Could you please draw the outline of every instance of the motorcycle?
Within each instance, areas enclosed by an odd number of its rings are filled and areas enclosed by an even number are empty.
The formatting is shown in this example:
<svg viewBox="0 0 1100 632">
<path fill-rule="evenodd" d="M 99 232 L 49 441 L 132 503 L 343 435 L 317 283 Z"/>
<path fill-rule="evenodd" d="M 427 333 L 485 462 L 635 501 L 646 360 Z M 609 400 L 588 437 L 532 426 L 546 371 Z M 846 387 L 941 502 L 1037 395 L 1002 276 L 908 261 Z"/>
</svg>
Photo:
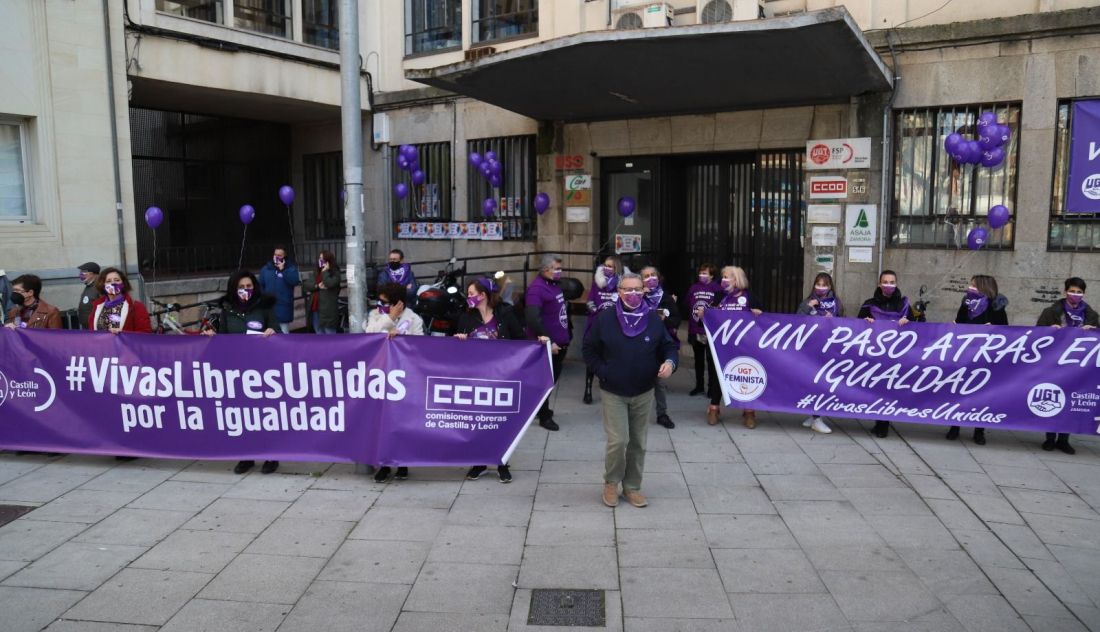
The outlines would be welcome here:
<svg viewBox="0 0 1100 632">
<path fill-rule="evenodd" d="M 465 307 L 466 296 L 460 280 L 467 274 L 464 266 L 460 268 L 455 267 L 456 260 L 452 258 L 445 269 L 439 271 L 433 283 L 421 285 L 417 291 L 417 303 L 414 310 L 424 321 L 426 334 L 436 336 L 450 336 L 457 332 L 458 319 Z"/>
</svg>

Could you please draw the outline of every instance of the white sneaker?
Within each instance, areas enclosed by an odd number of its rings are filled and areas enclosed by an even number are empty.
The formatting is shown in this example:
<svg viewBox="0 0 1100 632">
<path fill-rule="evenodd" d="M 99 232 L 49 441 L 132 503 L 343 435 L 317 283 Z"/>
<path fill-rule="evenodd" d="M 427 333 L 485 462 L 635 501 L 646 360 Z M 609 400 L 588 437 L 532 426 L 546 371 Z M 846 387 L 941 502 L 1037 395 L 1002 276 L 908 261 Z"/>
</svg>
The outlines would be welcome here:
<svg viewBox="0 0 1100 632">
<path fill-rule="evenodd" d="M 831 428 L 826 424 L 823 418 L 817 418 L 812 421 L 811 428 L 816 432 L 823 434 L 828 434 L 832 432 Z"/>
<path fill-rule="evenodd" d="M 817 417 L 813 416 L 809 416 L 802 422 L 802 426 L 806 428 L 811 428 Z"/>
</svg>

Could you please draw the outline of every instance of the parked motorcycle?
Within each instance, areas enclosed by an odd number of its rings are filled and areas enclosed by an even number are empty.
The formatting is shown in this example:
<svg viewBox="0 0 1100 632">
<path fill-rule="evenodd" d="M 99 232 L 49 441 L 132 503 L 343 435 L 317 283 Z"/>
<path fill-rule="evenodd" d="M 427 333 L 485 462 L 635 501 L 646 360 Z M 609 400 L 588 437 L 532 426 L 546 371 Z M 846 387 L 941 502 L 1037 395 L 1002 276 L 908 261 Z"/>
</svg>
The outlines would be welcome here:
<svg viewBox="0 0 1100 632">
<path fill-rule="evenodd" d="M 466 297 L 462 281 L 466 273 L 466 267 L 455 268 L 456 259 L 452 259 L 444 269 L 439 271 L 433 283 L 422 285 L 417 290 L 417 304 L 414 311 L 424 319 L 425 331 L 428 335 L 443 336 L 453 335 L 457 330 L 458 318 L 466 306 Z"/>
</svg>

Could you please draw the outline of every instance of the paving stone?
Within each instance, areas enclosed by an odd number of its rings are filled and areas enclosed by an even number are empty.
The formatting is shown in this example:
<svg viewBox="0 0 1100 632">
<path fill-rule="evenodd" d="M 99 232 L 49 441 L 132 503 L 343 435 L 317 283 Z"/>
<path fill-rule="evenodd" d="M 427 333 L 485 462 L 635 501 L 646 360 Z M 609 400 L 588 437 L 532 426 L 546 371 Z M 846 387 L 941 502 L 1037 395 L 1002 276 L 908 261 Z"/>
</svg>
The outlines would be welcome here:
<svg viewBox="0 0 1100 632">
<path fill-rule="evenodd" d="M 146 551 L 145 547 L 108 544 L 97 544 L 68 542 L 55 549 L 4 581 L 5 585 L 90 591 L 95 589 L 128 564 Z"/>
<path fill-rule="evenodd" d="M 927 588 L 941 599 L 948 599 L 960 595 L 989 595 L 998 594 L 996 589 L 979 566 L 968 556 L 959 551 L 951 551 L 935 549 L 901 548 L 896 551 Z"/>
<path fill-rule="evenodd" d="M 535 511 L 575 511 L 588 512 L 605 509 L 601 499 L 603 482 L 583 484 L 548 484 L 540 481 L 536 493 L 534 507 Z"/>
<path fill-rule="evenodd" d="M 963 625 L 959 622 L 944 607 L 939 610 L 919 616 L 910 621 L 900 622 L 893 621 L 889 622 L 854 623 L 852 627 L 853 632 L 967 632 Z"/>
<path fill-rule="evenodd" d="M 1055 618 L 1072 618 L 1072 614 L 1065 607 L 1030 570 L 991 567 L 985 570 L 990 579 L 1000 592 L 1012 605 L 1014 609 L 1022 615 Z"/>
<path fill-rule="evenodd" d="M 652 500 L 647 507 L 641 508 L 634 507 L 622 500 L 614 510 L 616 527 L 620 529 L 631 528 L 654 529 L 675 529 L 694 528 L 698 527 L 698 519 L 695 515 L 695 506 L 690 499 L 681 499 L 670 498 Z"/>
<path fill-rule="evenodd" d="M 702 527 L 709 546 L 715 548 L 799 548 L 798 544 L 782 519 L 777 515 L 740 515 L 712 514 L 699 516 Z"/>
<path fill-rule="evenodd" d="M 253 540 L 253 535 L 228 532 L 194 531 L 180 529 L 174 532 L 131 564 L 130 567 L 167 571 L 180 571 L 215 574 L 219 572 Z"/>
<path fill-rule="evenodd" d="M 514 591 L 513 584 L 517 579 L 519 566 L 474 564 L 429 563 L 424 566 L 402 609 L 406 611 L 431 612 L 448 612 L 478 614 L 509 614 Z"/>
<path fill-rule="evenodd" d="M 925 500 L 912 490 L 907 488 L 845 488 L 840 490 L 844 499 L 848 500 L 864 516 L 881 515 L 898 516 L 930 516 L 932 512 Z"/>
<path fill-rule="evenodd" d="M 43 455 L 17 455 L 13 453 L 0 453 L 0 485 L 20 477 L 33 471 L 41 467 L 50 461 L 50 458 Z"/>
<path fill-rule="evenodd" d="M 316 632 L 321 629 L 327 632 L 390 632 L 409 592 L 409 586 L 397 584 L 379 584 L 318 581 L 313 583 L 284 620 L 278 632 Z"/>
<path fill-rule="evenodd" d="M 926 499 L 926 501 L 942 524 L 949 529 L 986 530 L 986 525 L 965 503 L 959 500 Z"/>
<path fill-rule="evenodd" d="M 162 571 L 128 568 L 121 571 L 75 606 L 65 613 L 64 617 L 68 619 L 152 625 L 163 625 L 211 579 L 210 575 L 198 573 Z"/>
<path fill-rule="evenodd" d="M 77 621 L 58 619 L 42 632 L 157 632 L 158 628 L 154 626 L 150 626 L 84 621 Z"/>
<path fill-rule="evenodd" d="M 26 566 L 26 562 L 18 561 L 0 561 L 0 581 L 8 577 Z"/>
<path fill-rule="evenodd" d="M 1095 549 L 1100 549 L 1100 521 L 1060 516 L 1054 516 L 1026 513 L 1022 515 L 1034 532 L 1044 543 L 1056 545 L 1073 546 Z"/>
<path fill-rule="evenodd" d="M 883 465 L 820 464 L 819 468 L 837 488 L 877 488 L 904 487 L 903 483 Z"/>
<path fill-rule="evenodd" d="M 1054 561 L 1054 557 L 1029 527 L 1025 526 L 1004 524 L 992 522 L 987 525 L 1015 555 L 1021 558 Z"/>
<path fill-rule="evenodd" d="M 752 487 L 759 486 L 757 479 L 747 464 L 743 463 L 684 463 L 682 466 L 684 478 L 689 485 L 696 486 L 720 487 L 731 486 L 747 486 Z"/>
<path fill-rule="evenodd" d="M 386 486 L 374 483 L 372 476 L 356 472 L 356 464 L 346 463 L 338 463 L 333 465 L 320 476 L 315 478 L 311 490 L 355 491 L 380 493 Z"/>
<path fill-rule="evenodd" d="M 537 631 L 550 632 L 563 629 L 559 626 L 529 626 L 527 623 L 532 595 L 532 590 L 522 588 L 515 591 L 510 620 L 507 624 L 508 632 L 533 632 Z M 605 591 L 605 626 L 584 627 L 583 630 L 603 630 L 609 632 L 621 632 L 623 628 L 623 617 L 621 597 L 619 591 Z M 480 630 L 480 628 L 455 626 L 454 629 Z"/>
<path fill-rule="evenodd" d="M 485 615 L 445 613 L 403 612 L 399 616 L 392 632 L 422 632 L 426 630 L 475 630 L 479 632 L 507 632 L 509 628 L 509 617 L 502 614 Z M 513 627 L 512 630 L 520 630 L 520 627 Z M 526 612 L 522 618 L 526 622 Z"/>
<path fill-rule="evenodd" d="M 1088 632 L 1089 629 L 1076 618 L 1064 618 L 1042 617 L 1024 615 L 1025 621 L 1032 630 L 1041 630 L 1044 632 Z"/>
<path fill-rule="evenodd" d="M 755 631 L 814 632 L 844 630 L 850 629 L 849 623 L 829 594 L 755 594 L 744 593 L 730 595 L 738 623 L 743 631 Z"/>
<path fill-rule="evenodd" d="M 952 533 L 970 556 L 982 567 L 995 566 L 1010 568 L 1024 568 L 1023 564 L 1015 554 L 1005 546 L 995 534 L 986 530 L 971 530 L 955 529 Z"/>
<path fill-rule="evenodd" d="M 602 442 L 586 440 L 575 440 L 571 439 L 555 440 L 556 436 L 551 436 L 546 444 L 545 461 L 600 461 L 604 459 L 606 446 Z"/>
<path fill-rule="evenodd" d="M 393 480 L 385 485 L 385 489 L 381 495 L 375 503 L 375 507 L 396 507 L 407 508 L 416 507 L 440 509 L 449 509 L 454 502 L 462 485 L 462 481 L 420 481 L 411 479 L 404 481 L 397 481 Z"/>
<path fill-rule="evenodd" d="M 337 551 L 324 567 L 319 576 L 318 580 L 331 581 L 371 583 L 395 583 L 411 585 L 415 580 L 429 553 L 430 544 L 425 542 L 414 542 L 367 540 L 347 540 Z"/>
<path fill-rule="evenodd" d="M 169 511 L 123 508 L 76 536 L 73 540 L 79 542 L 114 544 L 124 544 L 147 547 L 154 546 L 191 518 L 194 514 L 189 511 Z"/>
<path fill-rule="evenodd" d="M 106 468 L 84 468 L 58 467 L 56 462 L 49 465 L 43 466 L 0 486 L 0 502 L 12 502 L 47 503 L 80 486 L 101 473 Z"/>
<path fill-rule="evenodd" d="M 76 489 L 35 510 L 34 519 L 59 522 L 74 522 L 91 524 L 98 522 L 136 498 L 140 494 L 133 492 L 119 492 Z"/>
<path fill-rule="evenodd" d="M 144 494 L 129 504 L 130 508 L 144 509 L 200 511 L 229 490 L 231 486 L 227 484 L 190 482 L 174 480 L 170 480 L 162 483 Z"/>
<path fill-rule="evenodd" d="M 265 475 L 259 472 L 252 472 L 244 476 L 227 492 L 223 494 L 223 498 L 234 498 L 258 500 L 292 502 L 298 499 L 312 484 L 314 480 L 311 476 L 277 474 Z"/>
<path fill-rule="evenodd" d="M 1058 546 L 1049 546 L 1051 551 L 1069 574 L 1086 593 L 1092 596 L 1095 603 L 1100 599 L 1100 573 L 1095 569 L 1100 568 L 1100 551 L 1076 547 Z"/>
<path fill-rule="evenodd" d="M 175 466 L 168 466 L 152 467 L 153 463 L 160 465 L 162 461 L 145 459 L 133 462 L 120 464 L 92 479 L 79 488 L 82 489 L 123 492 L 143 494 L 156 487 L 168 479 L 190 462 L 176 462 Z"/>
<path fill-rule="evenodd" d="M 1100 593 L 1096 593 L 1093 597 L 1074 578 L 1060 562 L 1035 559 L 1028 559 L 1024 561 L 1028 567 L 1043 584 L 1061 601 L 1066 604 L 1077 604 L 1094 607 L 1100 599 Z"/>
<path fill-rule="evenodd" d="M 957 500 L 958 496 L 938 477 L 931 475 L 906 475 L 905 480 L 921 497 L 927 500 L 932 499 Z"/>
<path fill-rule="evenodd" d="M 697 529 L 679 530 L 666 529 L 658 530 L 634 529 L 623 529 L 618 532 L 618 541 L 619 563 L 625 567 L 676 567 L 715 568 L 714 559 L 703 532 Z"/>
<path fill-rule="evenodd" d="M 719 487 L 689 486 L 696 510 L 700 514 L 756 514 L 760 515 L 775 514 L 776 510 L 772 502 L 762 488 L 752 487 Z"/>
<path fill-rule="evenodd" d="M 518 565 L 522 559 L 526 530 L 522 527 L 486 526 L 493 523 L 484 523 L 480 526 L 472 525 L 446 525 L 440 532 L 431 548 L 428 559 L 433 562 Z"/>
<path fill-rule="evenodd" d="M 846 500 L 845 496 L 833 484 L 829 479 L 821 475 L 759 475 L 759 480 L 768 496 L 772 501 L 787 500 Z"/>
<path fill-rule="evenodd" d="M 656 473 L 647 471 L 643 480 L 641 490 L 648 498 L 690 498 L 690 492 L 682 474 L 678 472 L 672 473 Z"/>
<path fill-rule="evenodd" d="M 300 518 L 358 522 L 365 514 L 379 496 L 377 492 L 312 489 L 307 490 L 282 514 L 282 518 Z"/>
<path fill-rule="evenodd" d="M 356 523 L 296 518 L 279 518 L 258 536 L 244 552 L 259 554 L 300 556 L 330 558 L 354 527 Z"/>
<path fill-rule="evenodd" d="M 712 569 L 664 568 L 624 568 L 620 570 L 623 611 L 635 617 L 652 618 L 658 617 L 677 618 L 728 619 L 734 617 L 717 571 Z"/>
<path fill-rule="evenodd" d="M 290 502 L 267 501 L 261 500 L 220 498 L 212 503 L 192 519 L 183 525 L 183 529 L 249 533 L 255 535 L 263 531 L 283 512 L 289 507 Z"/>
<path fill-rule="evenodd" d="M 171 480 L 188 482 L 222 484 L 234 485 L 240 481 L 241 476 L 232 471 L 235 466 L 235 462 L 229 461 L 200 460 L 196 461 L 173 476 Z"/>
<path fill-rule="evenodd" d="M 80 523 L 65 523 L 33 520 L 24 517 L 0 527 L 0 559 L 27 562 L 34 561 L 86 529 L 88 525 Z"/>
<path fill-rule="evenodd" d="M 994 483 L 1003 489 L 1007 487 L 1044 491 L 1070 493 L 1070 489 L 1056 474 L 1046 467 L 1033 468 L 1029 467 L 1016 467 L 997 465 L 984 465 L 984 470 Z"/>
<path fill-rule="evenodd" d="M 939 608 L 939 601 L 925 588 L 915 574 L 909 572 L 871 571 L 821 571 L 821 577 L 844 614 L 851 621 L 905 621 Z"/>
<path fill-rule="evenodd" d="M 744 454 L 744 461 L 755 475 L 818 475 L 822 473 L 817 466 L 806 454 L 765 453 L 752 452 Z"/>
<path fill-rule="evenodd" d="M 741 424 L 742 417 L 740 411 L 727 411 L 723 413 L 726 420 L 726 427 L 734 443 L 742 454 L 757 452 L 762 453 L 771 453 L 802 454 L 804 450 L 787 433 L 780 428 L 769 424 L 764 424 L 753 430 L 746 429 Z"/>
<path fill-rule="evenodd" d="M 682 471 L 680 463 L 672 449 L 671 442 L 669 445 L 669 451 L 654 451 L 652 435 L 647 443 L 647 450 L 645 464 L 645 471 L 646 475 L 653 473 L 681 473 Z"/>
<path fill-rule="evenodd" d="M 966 494 L 987 497 L 1000 497 L 1000 489 L 992 479 L 983 471 L 979 472 L 959 471 L 948 469 L 936 471 L 949 487 L 958 494 L 962 495 Z"/>
<path fill-rule="evenodd" d="M 903 571 L 908 570 L 906 564 L 894 549 L 884 546 L 844 546 L 838 547 L 825 546 L 821 547 L 804 547 L 803 551 L 809 559 L 814 568 L 821 570 L 860 571 L 864 570 L 873 571 Z"/>
<path fill-rule="evenodd" d="M 539 478 L 540 484 L 548 483 L 569 484 L 602 483 L 605 470 L 604 460 L 600 458 L 600 460 L 544 461 Z"/>
<path fill-rule="evenodd" d="M 275 632 L 291 608 L 286 605 L 195 599 L 188 603 L 161 628 L 161 632 L 191 632 L 197 630 L 205 632 Z"/>
<path fill-rule="evenodd" d="M 442 527 L 447 515 L 447 510 L 416 507 L 382 507 L 374 506 L 367 513 L 348 537 L 354 539 L 417 541 L 433 542 Z"/>
<path fill-rule="evenodd" d="M 1025 525 L 1024 519 L 1011 504 L 998 493 L 996 496 L 985 496 L 973 494 L 960 494 L 959 498 L 984 522 L 997 522 L 1007 524 Z"/>
<path fill-rule="evenodd" d="M 861 446 L 854 443 L 843 444 L 835 441 L 833 436 L 825 437 L 813 434 L 813 440 L 802 444 L 802 449 L 816 464 L 842 464 L 865 465 L 878 465 L 879 461 Z"/>
<path fill-rule="evenodd" d="M 571 546 L 528 546 L 524 549 L 518 584 L 521 588 L 557 588 L 617 590 L 619 586 L 617 551 L 612 547 Z"/>
<path fill-rule="evenodd" d="M 878 534 L 849 503 L 828 501 L 780 501 L 775 504 L 778 511 L 796 539 L 803 547 L 824 546 L 882 546 L 886 544 Z"/>
<path fill-rule="evenodd" d="M 0 612 L 3 618 L 2 625 L 5 632 L 36 632 L 45 627 L 87 594 L 79 591 L 0 586 Z"/>
<path fill-rule="evenodd" d="M 825 592 L 825 587 L 818 578 L 817 573 L 802 551 L 791 549 L 719 549 L 714 551 L 714 557 L 726 591 L 732 593 L 812 593 Z"/>
<path fill-rule="evenodd" d="M 519 470 L 512 470 L 513 478 L 511 483 L 501 484 L 496 468 L 489 468 L 482 478 L 475 480 L 463 480 L 459 496 L 490 496 L 494 497 L 507 496 L 513 496 L 534 497 L 539 482 L 537 470 L 521 474 Z"/>
<path fill-rule="evenodd" d="M 1100 520 L 1100 515 L 1079 497 L 1072 493 L 1064 493 L 1008 488 L 1002 490 L 1006 499 L 1021 513 L 1031 513 L 1094 520 Z"/>
<path fill-rule="evenodd" d="M 563 545 L 574 544 L 580 546 L 615 546 L 614 513 L 607 511 L 577 512 L 571 511 L 533 511 L 525 542 L 530 545 Z"/>
<path fill-rule="evenodd" d="M 534 499 L 526 496 L 482 496 L 460 495 L 454 502 L 447 516 L 447 522 L 451 524 L 526 527 L 529 523 Z"/>
<path fill-rule="evenodd" d="M 679 632 L 738 632 L 748 629 L 740 626 L 735 619 L 691 619 L 647 618 L 625 617 L 624 622 L 626 632 L 666 632 L 672 630 Z"/>
<path fill-rule="evenodd" d="M 1006 600 L 1001 595 L 970 595 L 957 597 L 946 600 L 946 606 L 953 616 L 970 632 L 1028 632 L 1032 630 Z"/>
<path fill-rule="evenodd" d="M 891 547 L 937 548 L 948 550 L 956 550 L 960 548 L 958 543 L 935 515 L 921 516 L 904 516 L 879 515 L 867 517 L 867 521 Z"/>
<path fill-rule="evenodd" d="M 263 555 L 241 553 L 199 593 L 199 598 L 279 604 L 294 604 L 302 595 L 327 561 L 321 558 Z"/>
<path fill-rule="evenodd" d="M 674 439 L 674 444 L 676 455 L 682 465 L 688 463 L 737 463 L 745 461 L 735 445 L 720 440 L 706 441 L 681 442 Z"/>
</svg>

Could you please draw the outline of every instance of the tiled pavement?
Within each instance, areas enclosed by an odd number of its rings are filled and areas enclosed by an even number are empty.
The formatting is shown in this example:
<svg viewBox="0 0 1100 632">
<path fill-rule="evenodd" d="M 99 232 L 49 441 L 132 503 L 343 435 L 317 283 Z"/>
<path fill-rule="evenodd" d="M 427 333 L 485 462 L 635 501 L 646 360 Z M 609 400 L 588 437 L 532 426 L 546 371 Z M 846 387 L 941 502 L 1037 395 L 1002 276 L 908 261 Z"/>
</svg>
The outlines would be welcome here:
<svg viewBox="0 0 1100 632">
<path fill-rule="evenodd" d="M 234 476 L 229 463 L 143 460 L 120 464 L 109 458 L 0 455 L 0 504 L 34 504 L 37 509 L 0 529 L 0 629 L 67 631 L 308 631 L 525 630 L 532 588 L 606 589 L 608 629 L 634 631 L 1041 631 L 1100 630 L 1100 439 L 1076 438 L 1077 456 L 1041 452 L 1039 435 L 990 431 L 988 446 L 944 441 L 942 428 L 906 425 L 885 440 L 875 439 L 856 421 L 839 421 L 832 436 L 814 435 L 791 416 L 762 413 L 758 429 L 744 430 L 735 411 L 724 411 L 724 424 L 711 428 L 704 423 L 705 399 L 688 397 L 690 370 L 674 377 L 670 402 L 676 429 L 651 428 L 645 487 L 651 506 L 608 509 L 600 504 L 603 438 L 598 406 L 579 403 L 584 368 L 571 361 L 553 405 L 563 429 L 554 434 L 533 426 L 513 459 L 514 483 L 501 486 L 491 473 L 478 481 L 463 481 L 461 469 L 413 470 L 410 480 L 377 485 L 345 464 L 285 463 L 278 474 Z"/>
</svg>

